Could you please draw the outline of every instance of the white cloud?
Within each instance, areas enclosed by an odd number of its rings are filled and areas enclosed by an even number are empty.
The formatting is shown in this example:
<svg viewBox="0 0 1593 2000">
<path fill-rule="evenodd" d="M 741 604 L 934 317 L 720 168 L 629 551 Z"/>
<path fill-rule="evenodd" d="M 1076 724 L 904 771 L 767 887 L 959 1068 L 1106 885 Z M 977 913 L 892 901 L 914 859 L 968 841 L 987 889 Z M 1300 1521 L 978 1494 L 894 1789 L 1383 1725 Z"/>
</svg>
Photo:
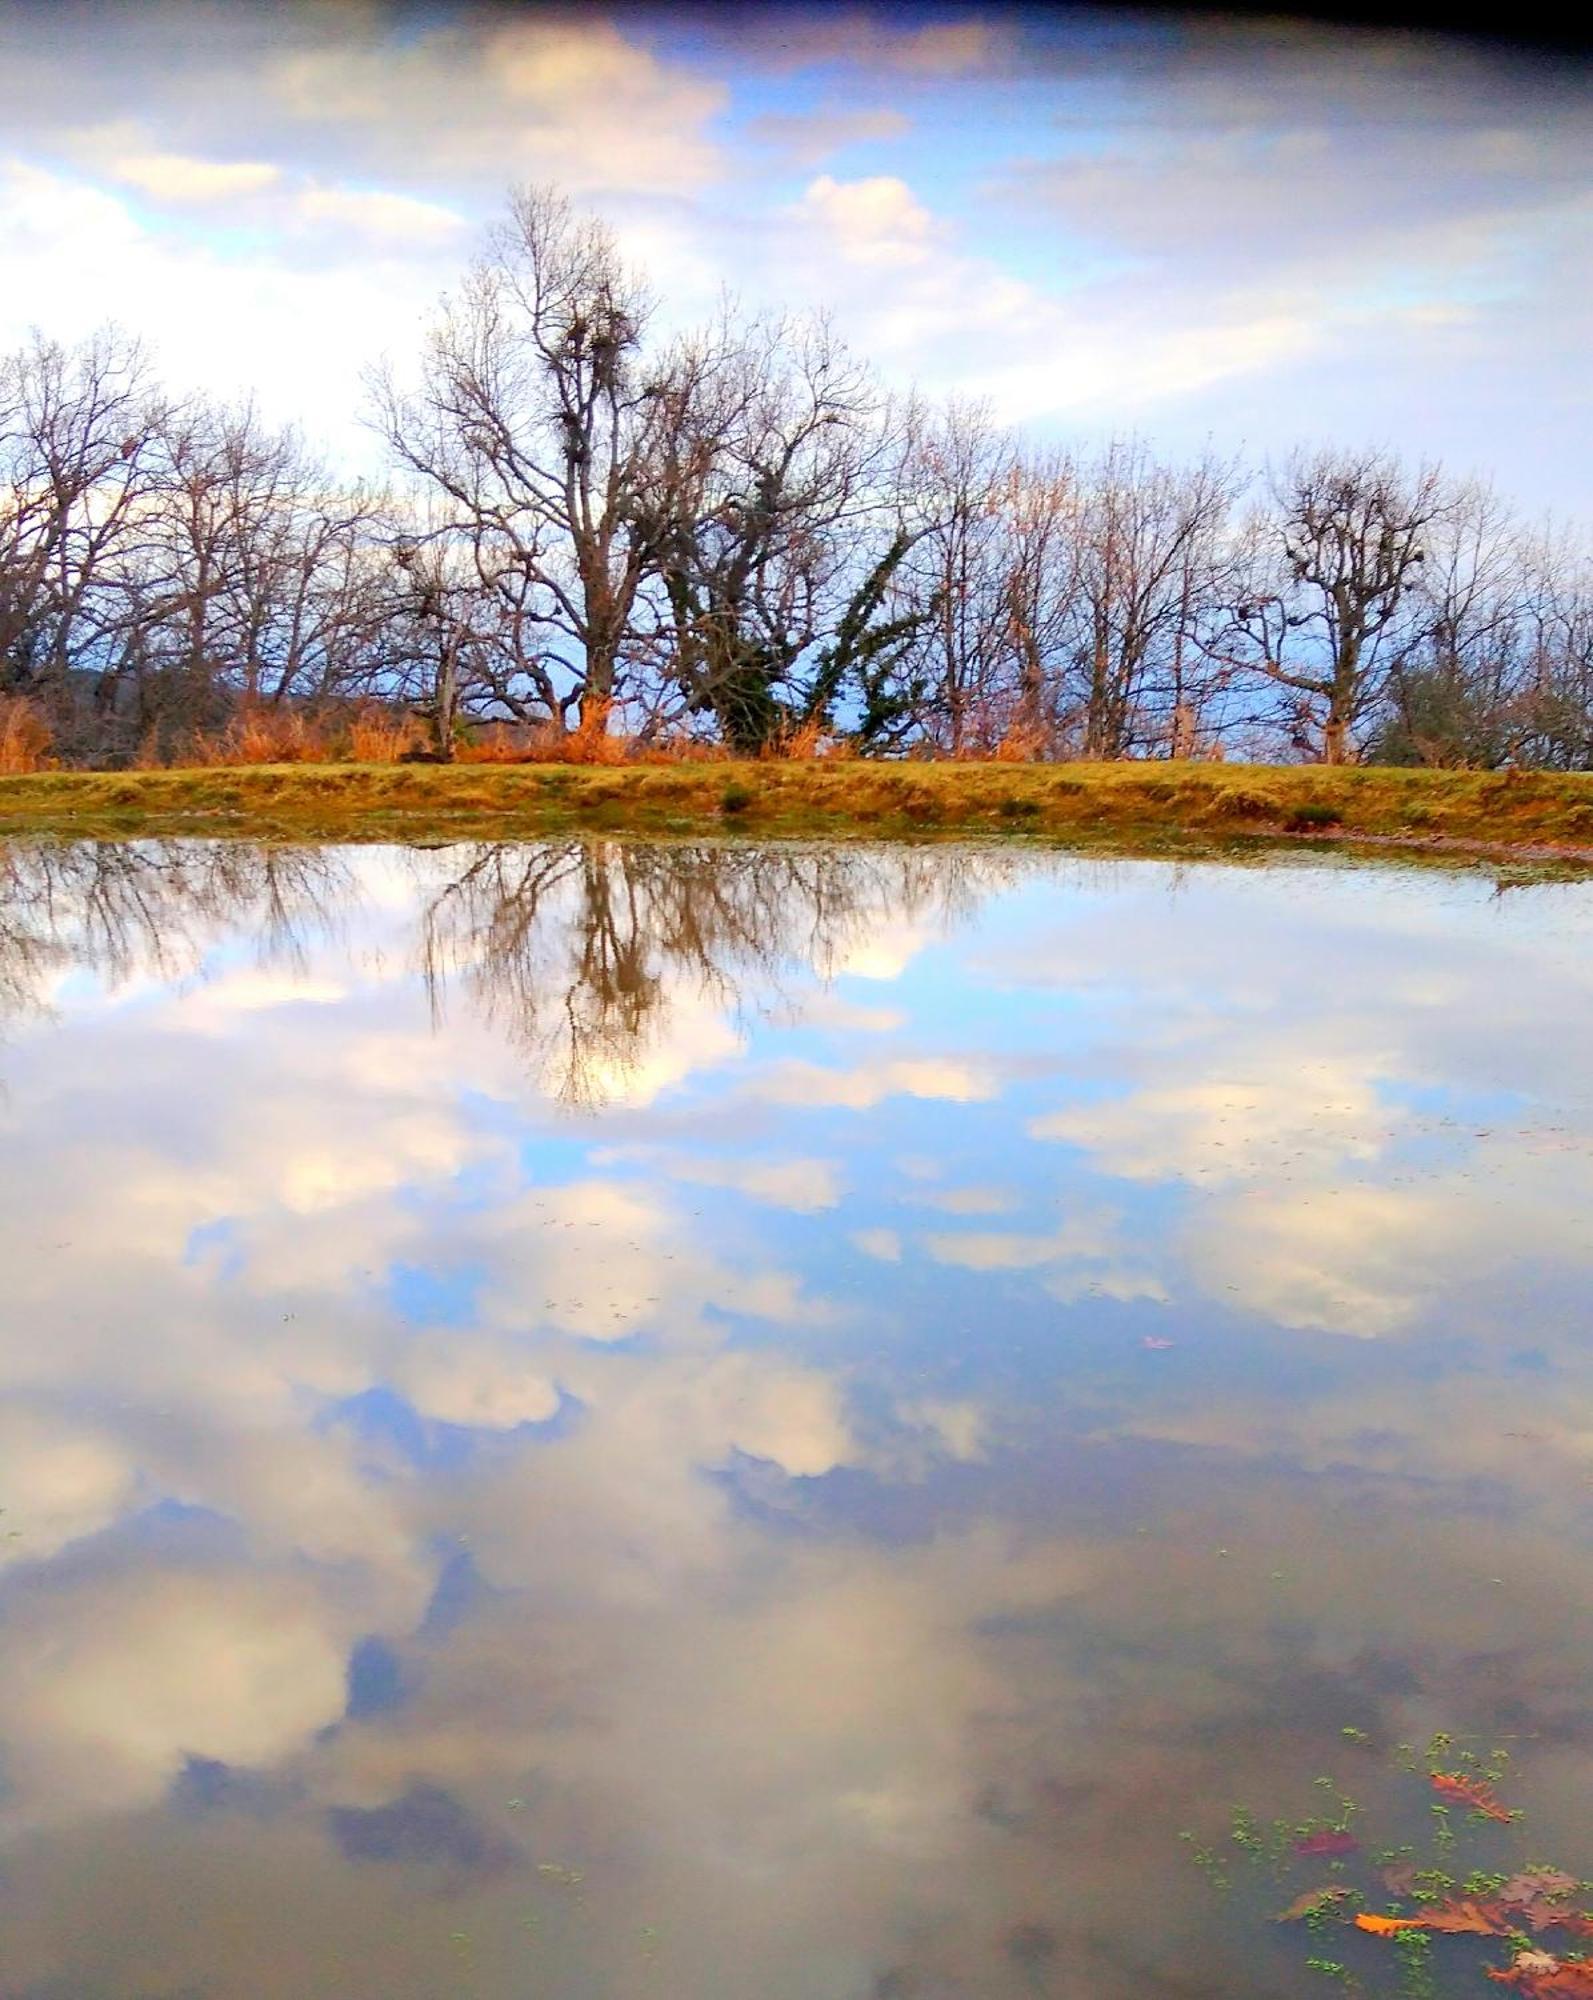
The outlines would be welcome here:
<svg viewBox="0 0 1593 2000">
<path fill-rule="evenodd" d="M 1394 1065 L 1363 1049 L 1350 1055 L 1316 1058 L 1282 1047 L 1258 1051 L 1244 1066 L 1228 1073 L 1208 1071 L 1186 1078 L 1176 1053 L 1164 1065 L 1173 1075 L 1122 1098 L 1094 1101 L 1032 1120 L 1029 1130 L 1036 1138 L 1067 1141 L 1088 1150 L 1103 1171 L 1123 1178 L 1156 1181 L 1177 1178 L 1216 1184 L 1377 1158 L 1397 1137 L 1405 1115 L 1377 1092 L 1379 1075 L 1394 1074 Z"/>
<path fill-rule="evenodd" d="M 498 1429 L 548 1421 L 561 1405 L 558 1388 L 529 1358 L 511 1345 L 441 1328 L 407 1338 L 392 1366 L 391 1380 L 422 1415 L 450 1424 Z"/>
<path fill-rule="evenodd" d="M 42 1562 L 71 1542 L 107 1526 L 134 1497 L 138 1470 L 125 1449 L 87 1425 L 65 1421 L 57 1414 L 14 1401 L 0 1411 L 0 1509 L 0 1563 Z"/>
<path fill-rule="evenodd" d="M 902 179 L 886 176 L 846 182 L 824 174 L 810 183 L 795 214 L 798 224 L 817 230 L 832 252 L 848 262 L 886 270 L 923 264 L 931 254 L 937 234 L 932 216 Z"/>
<path fill-rule="evenodd" d="M 375 449 L 353 421 L 363 399 L 362 373 L 383 345 L 417 334 L 440 286 L 442 274 L 415 260 L 361 260 L 314 268 L 294 268 L 269 244 L 223 250 L 202 239 L 157 231 L 114 195 L 89 183 L 13 160 L 0 162 L 0 238 L 6 243 L 5 284 L 0 293 L 0 345 L 14 345 L 40 317 L 39 301 L 49 299 L 48 331 L 66 339 L 79 338 L 112 316 L 151 344 L 162 375 L 171 383 L 234 399 L 254 394 L 273 421 L 297 421 L 347 460 L 370 461 Z"/>
<path fill-rule="evenodd" d="M 35 1820 L 145 1806 L 159 1797 L 190 1754 L 261 1767 L 298 1750 L 314 1730 L 338 1719 L 345 1701 L 344 1669 L 353 1608 L 341 1617 L 309 1581 L 280 1576 L 171 1569 L 144 1574 L 133 1569 L 117 1576 L 91 1576 L 52 1589 L 26 1622 L 0 1627 L 0 1665 L 8 1690 L 4 1726 L 8 1764 Z"/>
<path fill-rule="evenodd" d="M 181 204 L 219 202 L 271 189 L 282 179 L 282 168 L 271 162 L 221 162 L 159 152 L 126 155 L 113 160 L 112 171 L 117 179 L 154 198 Z"/>
<path fill-rule="evenodd" d="M 308 189 L 296 200 L 297 213 L 311 223 L 329 222 L 348 226 L 358 233 L 406 244 L 424 242 L 454 243 L 468 226 L 467 218 L 440 204 L 381 190 L 355 190 L 329 187 Z"/>
<path fill-rule="evenodd" d="M 418 173 L 493 180 L 552 176 L 576 193 L 618 189 L 656 193 L 689 191 L 715 175 L 719 158 L 705 128 L 726 101 L 722 86 L 679 65 L 669 65 L 601 16 L 547 16 L 491 24 L 439 26 L 407 43 L 360 39 L 358 27 L 340 42 L 283 54 L 265 65 L 263 93 L 300 126 L 370 167 L 410 180 Z"/>
<path fill-rule="evenodd" d="M 1046 1290 L 1059 1299 L 1067 1302 L 1089 1293 L 1126 1300 L 1138 1298 L 1167 1299 L 1164 1281 L 1138 1263 L 1123 1239 L 1123 1216 L 1114 1209 L 1096 1208 L 1069 1215 L 1056 1229 L 1047 1232 L 977 1231 L 930 1232 L 921 1239 L 924 1249 L 936 1262 L 976 1272 L 1044 1270 Z"/>
</svg>

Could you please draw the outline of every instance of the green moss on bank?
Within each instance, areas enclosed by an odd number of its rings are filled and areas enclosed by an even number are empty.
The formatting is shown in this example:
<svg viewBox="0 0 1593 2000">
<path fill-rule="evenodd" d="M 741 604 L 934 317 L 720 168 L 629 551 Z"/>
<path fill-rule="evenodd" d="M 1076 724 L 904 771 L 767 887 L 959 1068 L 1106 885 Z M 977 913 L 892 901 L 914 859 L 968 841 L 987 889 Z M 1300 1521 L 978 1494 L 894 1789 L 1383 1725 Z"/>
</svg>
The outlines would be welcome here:
<svg viewBox="0 0 1593 2000">
<path fill-rule="evenodd" d="M 1593 866 L 1593 776 L 1190 764 L 1041 765 L 842 762 L 693 763 L 610 767 L 555 765 L 288 765 L 115 772 L 59 772 L 0 778 L 0 832 L 98 837 L 204 835 L 269 840 L 403 841 L 514 838 L 582 830 L 678 835 L 725 829 L 765 837 L 1036 836 L 1067 844 L 1187 852 L 1261 842 L 1359 841 L 1436 852 L 1510 853 L 1578 868 Z"/>
</svg>

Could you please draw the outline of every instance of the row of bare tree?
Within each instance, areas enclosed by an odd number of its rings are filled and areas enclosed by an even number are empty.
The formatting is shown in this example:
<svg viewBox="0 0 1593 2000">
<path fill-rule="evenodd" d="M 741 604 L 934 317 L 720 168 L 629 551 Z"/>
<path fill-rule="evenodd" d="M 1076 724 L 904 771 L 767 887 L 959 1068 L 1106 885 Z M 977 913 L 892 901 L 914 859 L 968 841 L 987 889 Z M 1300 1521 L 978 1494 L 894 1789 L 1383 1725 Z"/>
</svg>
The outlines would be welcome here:
<svg viewBox="0 0 1593 2000">
<path fill-rule="evenodd" d="M 106 762 L 219 725 L 239 709 L 390 704 L 427 717 L 442 755 L 468 721 L 711 736 L 739 753 L 826 731 L 867 752 L 1111 757 L 1246 754 L 1572 768 L 1593 766 L 1593 566 L 1573 538 L 1524 528 L 1488 489 L 1372 451 L 1300 453 L 1262 477 L 1215 455 L 1171 465 L 1134 440 L 1086 454 L 1034 449 L 977 408 L 888 394 L 824 321 L 748 317 L 727 304 L 708 328 L 665 336 L 653 301 L 604 228 L 544 188 L 515 193 L 483 256 L 436 320 L 415 377 L 373 374 L 370 413 L 399 475 L 385 491 L 348 481 L 254 414 L 163 394 L 137 345 L 110 331 L 71 350 L 42 337 L 0 362 L 0 692 L 40 703 L 68 756 Z"/>
</svg>

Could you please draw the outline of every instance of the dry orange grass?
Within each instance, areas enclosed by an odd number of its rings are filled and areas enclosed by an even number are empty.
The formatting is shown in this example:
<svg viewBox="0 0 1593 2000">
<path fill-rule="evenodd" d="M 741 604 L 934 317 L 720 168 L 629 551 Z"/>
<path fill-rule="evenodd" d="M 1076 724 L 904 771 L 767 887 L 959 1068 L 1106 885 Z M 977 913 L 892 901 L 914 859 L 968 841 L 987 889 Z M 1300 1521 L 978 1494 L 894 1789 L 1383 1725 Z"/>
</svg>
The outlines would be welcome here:
<svg viewBox="0 0 1593 2000">
<path fill-rule="evenodd" d="M 826 730 L 820 721 L 811 718 L 805 722 L 788 725 L 776 733 L 759 752 L 760 760 L 810 761 L 822 754 L 827 738 Z"/>
<path fill-rule="evenodd" d="M 456 752 L 457 763 L 497 765 L 542 764 L 613 767 L 625 765 L 723 761 L 728 753 L 720 746 L 695 739 L 681 732 L 646 738 L 613 728 L 614 704 L 608 704 L 588 714 L 573 731 L 556 724 L 486 724 Z"/>
<path fill-rule="evenodd" d="M 34 703 L 20 696 L 0 697 L 0 774 L 19 775 L 55 769 L 55 761 L 49 754 L 53 739 L 49 724 Z"/>
<path fill-rule="evenodd" d="M 373 708 L 362 712 L 351 721 L 348 728 L 348 750 L 353 761 L 360 763 L 396 763 L 405 752 L 421 747 L 424 733 L 418 720 L 394 710 Z"/>
<path fill-rule="evenodd" d="M 326 723 L 297 711 L 252 707 L 243 709 L 217 736 L 197 735 L 183 762 L 213 766 L 330 762 L 335 756 L 332 731 Z"/>
<path fill-rule="evenodd" d="M 1039 725 L 1014 720 L 1007 727 L 991 754 L 992 760 L 1005 763 L 1033 763 L 1042 758 L 1048 745 L 1047 732 Z"/>
</svg>

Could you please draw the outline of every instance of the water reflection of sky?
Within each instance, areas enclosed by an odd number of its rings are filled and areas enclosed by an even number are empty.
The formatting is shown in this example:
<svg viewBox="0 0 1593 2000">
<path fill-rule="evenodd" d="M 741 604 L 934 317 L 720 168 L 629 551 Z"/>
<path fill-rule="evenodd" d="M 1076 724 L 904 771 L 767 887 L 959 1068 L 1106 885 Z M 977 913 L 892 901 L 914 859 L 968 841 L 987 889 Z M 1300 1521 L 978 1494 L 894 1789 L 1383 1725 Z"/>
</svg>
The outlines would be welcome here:
<svg viewBox="0 0 1593 2000">
<path fill-rule="evenodd" d="M 0 1338 L 0 1973 L 9 1996 L 502 1995 L 1286 1995 L 1299 1958 L 1213 1903 L 1175 1838 L 1238 1804 L 1295 1812 L 1353 1724 L 1390 1743 L 1445 1727 L 1511 1734 L 1537 1851 L 1593 1871 L 1582 1807 L 1593 1762 L 1589 1281 L 1593 1257 L 1593 890 L 1306 865 L 1250 870 L 952 851 L 567 848 L 292 854 L 209 848 L 11 850 L 0 868 L 0 1056 L 6 1323 Z"/>
</svg>

